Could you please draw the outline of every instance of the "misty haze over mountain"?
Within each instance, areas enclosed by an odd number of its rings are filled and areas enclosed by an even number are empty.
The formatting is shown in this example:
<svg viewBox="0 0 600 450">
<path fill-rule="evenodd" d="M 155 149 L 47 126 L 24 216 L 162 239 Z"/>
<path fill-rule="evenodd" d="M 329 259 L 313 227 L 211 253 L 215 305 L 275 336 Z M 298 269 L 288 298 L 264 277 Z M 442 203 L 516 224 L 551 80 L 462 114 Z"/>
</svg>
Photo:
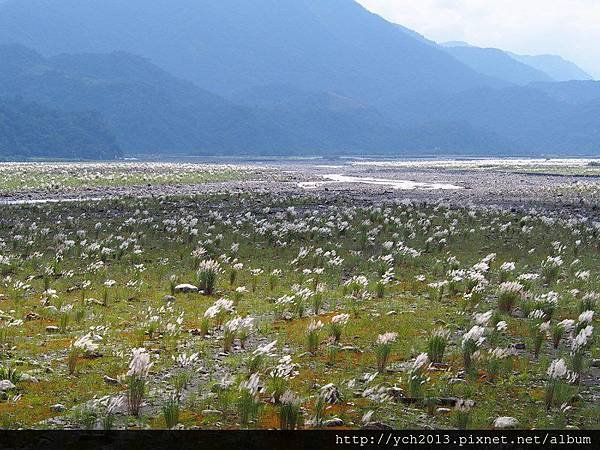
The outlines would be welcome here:
<svg viewBox="0 0 600 450">
<path fill-rule="evenodd" d="M 122 155 L 388 155 L 401 156 L 449 154 L 480 155 L 598 155 L 600 139 L 600 84 L 571 62 L 554 55 L 516 55 L 499 49 L 474 47 L 462 42 L 438 44 L 398 24 L 390 23 L 351 0 L 52 0 L 0 0 L 0 157 L 83 157 L 111 158 Z"/>
</svg>

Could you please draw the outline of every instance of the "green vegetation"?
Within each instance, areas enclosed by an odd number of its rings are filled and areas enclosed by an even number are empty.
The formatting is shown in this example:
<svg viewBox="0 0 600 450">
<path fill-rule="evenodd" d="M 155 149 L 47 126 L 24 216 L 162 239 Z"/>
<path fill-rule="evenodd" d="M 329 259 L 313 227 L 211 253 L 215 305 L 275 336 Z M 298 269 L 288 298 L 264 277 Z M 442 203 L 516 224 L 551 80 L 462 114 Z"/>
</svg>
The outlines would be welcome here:
<svg viewBox="0 0 600 450">
<path fill-rule="evenodd" d="M 19 193 L 34 191 L 51 192 L 61 192 L 79 188 L 178 185 L 195 184 L 233 180 L 240 181 L 256 178 L 268 172 L 268 170 L 239 166 L 199 164 L 143 163 L 10 163 L 0 166 L 0 194 Z"/>
<path fill-rule="evenodd" d="M 12 99 L 0 98 L 0 159 L 55 158 L 99 160 L 108 160 L 118 158 L 122 153 L 114 137 L 108 130 L 101 118 L 95 113 L 64 112 L 32 102 L 26 102 L 20 99 Z"/>
<path fill-rule="evenodd" d="M 331 425 L 353 428 L 378 420 L 396 428 L 490 428 L 498 417 L 513 416 L 523 428 L 566 427 L 597 428 L 598 371 L 591 363 L 600 356 L 593 329 L 600 289 L 598 228 L 590 218 L 556 213 L 460 208 L 407 202 L 375 205 L 340 199 L 328 201 L 309 195 L 281 197 L 247 193 L 188 197 L 130 198 L 92 202 L 4 206 L 0 221 L 0 379 L 8 381 L 0 399 L 0 427 L 44 428 L 74 425 L 83 428 L 199 427 L 204 428 L 307 428 Z M 12 179 L 11 189 L 36 184 L 33 179 Z M 499 292 L 512 292 L 499 309 Z M 64 184 L 79 179 L 66 171 Z"/>
</svg>

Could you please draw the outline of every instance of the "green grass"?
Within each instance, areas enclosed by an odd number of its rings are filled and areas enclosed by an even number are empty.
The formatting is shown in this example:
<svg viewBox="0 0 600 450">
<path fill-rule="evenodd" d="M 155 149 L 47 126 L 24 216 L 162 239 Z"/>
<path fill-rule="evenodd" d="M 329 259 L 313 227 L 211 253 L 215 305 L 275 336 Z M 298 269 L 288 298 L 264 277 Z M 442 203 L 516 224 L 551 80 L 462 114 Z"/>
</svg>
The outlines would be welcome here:
<svg viewBox="0 0 600 450">
<path fill-rule="evenodd" d="M 551 359 L 569 356 L 566 341 L 555 352 L 546 338 L 539 359 L 532 357 L 528 331 L 529 319 L 503 315 L 509 326 L 494 345 L 483 343 L 475 377 L 456 382 L 462 368 L 461 335 L 473 325 L 472 313 L 495 309 L 500 263 L 508 261 L 516 262 L 516 274 L 541 272 L 541 263 L 547 256 L 557 254 L 553 242 L 562 242 L 561 256 L 564 262 L 558 281 L 547 287 L 539 280 L 530 291 L 533 296 L 553 290 L 561 296 L 552 322 L 579 316 L 571 291 L 600 292 L 598 234 L 590 222 L 568 223 L 568 216 L 551 223 L 543 215 L 491 210 L 476 211 L 432 205 L 376 207 L 338 200 L 323 207 L 320 199 L 305 195 L 289 198 L 247 194 L 116 200 L 63 204 L 6 206 L 0 218 L 0 330 L 10 328 L 14 337 L 0 347 L 0 363 L 36 377 L 39 382 L 20 381 L 7 400 L 0 400 L 0 424 L 5 427 L 47 427 L 39 421 L 60 415 L 49 408 L 59 402 L 69 410 L 93 399 L 126 391 L 124 386 L 104 383 L 104 375 L 115 379 L 126 372 L 131 350 L 141 345 L 151 352 L 153 365 L 148 381 L 150 406 L 139 420 L 157 428 L 165 427 L 161 409 L 170 395 L 164 376 L 174 371 L 174 357 L 181 353 L 199 352 L 201 361 L 190 368 L 194 381 L 182 400 L 180 420 L 184 425 L 211 428 L 238 428 L 237 383 L 244 378 L 246 361 L 255 347 L 277 339 L 276 356 L 267 359 L 259 374 L 264 382 L 282 354 L 290 354 L 300 373 L 287 384 L 302 400 L 310 419 L 319 387 L 333 382 L 344 395 L 344 402 L 326 408 L 324 418 L 341 417 L 349 428 L 359 427 L 362 414 L 374 409 L 374 418 L 399 428 L 455 426 L 454 411 L 423 418 L 426 408 L 420 404 L 379 402 L 356 393 L 363 375 L 378 370 L 373 351 L 378 334 L 398 332 L 389 365 L 393 371 L 378 375 L 369 386 L 395 385 L 407 391 L 407 371 L 400 368 L 426 349 L 429 332 L 442 327 L 451 331 L 442 371 L 427 371 L 426 396 L 472 399 L 471 428 L 489 428 L 497 416 L 515 416 L 524 428 L 540 428 L 559 424 L 556 409 L 547 414 L 543 399 L 545 374 Z M 341 346 L 354 348 L 339 351 L 334 365 L 328 360 L 325 328 L 316 355 L 305 353 L 306 328 L 312 319 L 309 299 L 302 318 L 290 307 L 291 320 L 275 320 L 276 300 L 300 287 L 313 289 L 315 274 L 302 271 L 324 268 L 319 277 L 323 292 L 324 308 L 318 319 L 327 325 L 334 313 L 350 313 L 350 319 L 342 335 Z M 211 321 L 212 336 L 205 338 L 192 331 L 199 328 L 205 310 L 221 297 L 231 298 L 236 287 L 247 286 L 236 309 L 237 315 L 255 317 L 255 328 L 245 351 L 235 347 L 232 354 L 220 357 L 222 332 Z M 497 256 L 485 276 L 489 283 L 481 302 L 473 307 L 463 298 L 464 284 L 459 281 L 455 294 L 447 291 L 441 299 L 431 299 L 426 283 L 448 279 L 448 257 L 455 256 L 458 269 L 468 269 L 492 252 Z M 226 272 L 220 275 L 215 295 L 177 294 L 174 303 L 162 299 L 171 292 L 169 278 L 175 274 L 179 283 L 195 283 L 197 261 L 215 257 Z M 76 375 L 68 376 L 67 353 L 72 341 L 101 325 L 98 357 L 80 359 Z M 486 378 L 487 351 L 519 342 L 527 346 L 493 384 Z M 566 414 L 568 423 L 583 428 L 598 427 L 596 411 L 584 393 Z M 384 298 L 375 298 L 375 287 L 380 271 L 379 256 L 394 254 L 394 279 L 386 288 Z M 260 418 L 249 427 L 278 427 L 277 408 L 270 405 L 268 392 L 258 393 L 263 406 Z M 368 278 L 367 297 L 359 302 L 345 294 L 344 282 L 357 274 Z M 71 317 L 65 334 L 47 334 L 46 326 L 60 326 L 60 309 L 68 305 L 85 312 L 80 322 Z M 415 257 L 382 247 L 390 240 L 421 252 Z M 210 390 L 227 373 L 237 382 L 218 394 Z M 235 262 L 243 263 L 234 286 L 229 285 L 228 271 Z M 597 343 L 585 349 L 585 361 L 600 357 Z M 269 290 L 269 273 L 281 269 L 276 289 Z M 590 278 L 582 281 L 574 276 L 578 270 L 590 270 Z M 263 269 L 252 292 L 253 269 Z M 330 263 L 332 250 L 343 260 L 337 266 Z M 117 426 L 138 421 L 118 416 Z M 205 409 L 220 409 L 223 415 L 202 414 Z M 44 295 L 44 279 L 56 294 Z M 200 246 L 205 250 L 199 259 L 191 255 Z M 33 312 L 40 318 L 18 323 Z M 116 280 L 115 287 L 105 288 L 105 280 Z M 235 242 L 240 246 L 235 254 L 230 249 Z M 106 290 L 108 305 L 100 305 Z M 298 259 L 301 248 L 309 251 Z M 152 337 L 147 333 L 154 321 Z"/>
<path fill-rule="evenodd" d="M 0 193 L 15 193 L 41 190 L 55 192 L 80 188 L 151 186 L 198 184 L 233 180 L 240 181 L 256 178 L 268 171 L 237 166 L 200 164 L 138 163 L 12 163 L 0 165 Z"/>
</svg>

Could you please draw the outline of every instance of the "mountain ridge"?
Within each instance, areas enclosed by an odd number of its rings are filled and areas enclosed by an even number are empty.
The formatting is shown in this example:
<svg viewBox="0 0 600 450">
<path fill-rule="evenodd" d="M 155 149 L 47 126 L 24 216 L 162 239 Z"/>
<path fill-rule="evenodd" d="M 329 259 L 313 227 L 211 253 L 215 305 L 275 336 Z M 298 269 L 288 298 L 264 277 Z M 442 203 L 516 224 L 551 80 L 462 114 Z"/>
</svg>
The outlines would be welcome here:
<svg viewBox="0 0 600 450">
<path fill-rule="evenodd" d="M 543 155 L 550 151 L 573 155 L 598 151 L 595 131 L 600 117 L 587 117 L 595 112 L 600 82 L 554 83 L 538 71 L 515 60 L 500 50 L 465 47 L 459 51 L 481 52 L 494 57 L 491 63 L 481 55 L 465 64 L 436 43 L 415 32 L 377 16 L 351 0 L 256 0 L 250 3 L 237 0 L 122 1 L 112 0 L 10 0 L 0 5 L 0 98 L 19 95 L 27 100 L 64 113 L 95 112 L 105 122 L 126 154 L 177 154 L 196 155 L 377 154 L 402 155 L 408 152 L 461 153 L 488 155 Z M 505 64 L 501 70 L 491 70 L 499 57 Z"/>
<path fill-rule="evenodd" d="M 451 41 L 438 44 L 447 52 L 476 71 L 521 85 L 527 84 L 531 82 L 552 81 L 560 82 L 569 81 L 590 81 L 594 78 L 574 63 L 556 55 L 523 55 L 491 47 L 478 47 L 463 41 Z"/>
<path fill-rule="evenodd" d="M 155 64 L 179 78 L 187 79 L 212 92 L 225 96 L 239 90 L 283 81 L 303 89 L 314 91 L 333 91 L 365 101 L 375 102 L 382 97 L 381 92 L 400 89 L 406 92 L 419 88 L 456 92 L 474 85 L 503 86 L 504 82 L 481 75 L 438 49 L 400 30 L 397 26 L 370 12 L 354 1 L 344 0 L 255 0 L 250 2 L 231 0 L 211 1 L 180 0 L 175 4 L 169 0 L 156 0 L 149 3 L 143 0 L 11 0 L 0 6 L 0 43 L 19 43 L 35 49 L 48 56 L 64 53 L 109 53 L 118 49 L 149 58 Z M 401 61 L 394 55 L 402 55 Z"/>
</svg>

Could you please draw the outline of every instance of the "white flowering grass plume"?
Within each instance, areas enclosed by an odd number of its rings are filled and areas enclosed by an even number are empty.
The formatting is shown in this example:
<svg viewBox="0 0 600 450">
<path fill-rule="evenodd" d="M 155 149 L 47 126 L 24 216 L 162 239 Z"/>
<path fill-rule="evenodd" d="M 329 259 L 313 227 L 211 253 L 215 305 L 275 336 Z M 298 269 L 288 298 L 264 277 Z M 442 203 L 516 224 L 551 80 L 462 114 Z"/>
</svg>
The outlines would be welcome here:
<svg viewBox="0 0 600 450">
<path fill-rule="evenodd" d="M 465 370 L 468 374 L 474 372 L 474 364 L 473 357 L 485 340 L 484 334 L 485 332 L 485 328 L 475 324 L 468 332 L 463 335 L 461 346 L 463 355 L 463 361 Z"/>
<path fill-rule="evenodd" d="M 306 335 L 307 347 L 307 351 L 314 355 L 317 351 L 319 347 L 320 343 L 320 331 L 323 327 L 323 324 L 320 320 L 316 321 L 313 319 L 309 324 L 307 328 Z"/>
<path fill-rule="evenodd" d="M 146 387 L 146 381 L 149 371 L 153 364 L 150 361 L 150 355 L 145 348 L 137 348 L 132 350 L 132 357 L 129 364 L 129 369 L 126 375 L 128 388 L 128 394 L 127 398 L 128 402 L 128 410 L 131 415 L 138 416 L 143 403 Z"/>
<path fill-rule="evenodd" d="M 261 405 L 260 399 L 258 395 L 260 391 L 260 377 L 258 373 L 254 373 L 246 380 L 241 382 L 239 386 L 239 394 L 237 404 L 240 425 L 244 427 L 248 426 L 249 422 L 258 418 Z"/>
<path fill-rule="evenodd" d="M 572 341 L 571 346 L 571 361 L 574 373 L 577 375 L 577 380 L 579 380 L 585 366 L 584 362 L 585 350 L 591 345 L 593 338 L 593 325 L 586 325 L 585 327 L 581 328 Z M 581 319 L 580 315 L 580 324 L 582 324 Z M 584 325 L 588 322 L 583 322 Z"/>
<path fill-rule="evenodd" d="M 593 310 L 585 310 L 578 316 L 578 320 L 577 327 L 579 331 L 583 328 L 592 324 L 595 313 L 595 311 Z"/>
<path fill-rule="evenodd" d="M 343 283 L 345 294 L 352 297 L 362 297 L 363 292 L 367 289 L 368 285 L 368 279 L 362 275 L 357 275 L 359 276 L 354 276 Z"/>
<path fill-rule="evenodd" d="M 259 372 L 267 359 L 274 356 L 274 351 L 277 344 L 277 339 L 271 342 L 260 346 L 255 349 L 250 356 L 247 362 L 248 375 Z"/>
<path fill-rule="evenodd" d="M 532 303 L 533 308 L 542 310 L 548 320 L 552 319 L 555 311 L 558 306 L 560 296 L 557 292 L 549 291 L 549 292 L 539 295 L 535 297 Z"/>
<path fill-rule="evenodd" d="M 532 340 L 534 356 L 537 358 L 541 350 L 542 345 L 546 337 L 550 332 L 550 328 L 551 324 L 543 310 L 534 310 L 528 315 L 529 323 L 529 329 Z"/>
<path fill-rule="evenodd" d="M 390 284 L 395 278 L 395 274 L 393 268 L 389 268 L 386 272 L 382 274 L 381 278 L 377 281 L 375 289 L 376 291 L 376 297 L 380 299 L 384 297 L 385 293 L 386 286 Z"/>
<path fill-rule="evenodd" d="M 226 322 L 223 328 L 223 351 L 227 353 L 230 352 L 237 333 L 241 326 L 242 319 L 240 317 L 236 317 Z"/>
<path fill-rule="evenodd" d="M 197 277 L 199 288 L 203 293 L 205 295 L 212 295 L 215 291 L 219 274 L 221 274 L 222 270 L 219 263 L 214 260 L 203 260 L 198 266 Z"/>
<path fill-rule="evenodd" d="M 497 291 L 498 305 L 498 309 L 503 312 L 509 313 L 514 307 L 518 301 L 522 298 L 523 294 L 523 285 L 517 282 L 507 281 L 500 284 Z"/>
<path fill-rule="evenodd" d="M 552 361 L 547 371 L 547 380 L 545 394 L 545 402 L 547 409 L 550 409 L 554 403 L 562 404 L 569 392 L 567 381 L 572 378 L 572 374 L 568 370 L 565 360 L 561 358 Z"/>
<path fill-rule="evenodd" d="M 500 282 L 504 282 L 508 280 L 510 278 L 516 267 L 515 263 L 513 262 L 505 262 L 500 266 L 499 271 L 499 276 Z"/>
<path fill-rule="evenodd" d="M 233 297 L 234 305 L 237 306 L 242 299 L 244 295 L 248 292 L 248 289 L 244 286 L 237 286 L 233 292 Z"/>
<path fill-rule="evenodd" d="M 242 263 L 237 262 L 233 264 L 229 273 L 229 281 L 231 288 L 235 285 L 238 274 L 243 268 L 244 267 Z"/>
<path fill-rule="evenodd" d="M 177 275 L 173 274 L 169 277 L 169 283 L 170 295 L 173 296 L 175 295 L 175 287 L 176 287 L 178 283 L 178 279 Z"/>
<path fill-rule="evenodd" d="M 175 363 L 175 369 L 172 374 L 171 381 L 175 390 L 177 398 L 180 398 L 184 389 L 186 389 L 191 378 L 191 372 L 200 360 L 200 356 L 198 352 L 192 353 L 181 352 L 181 353 L 172 356 L 172 358 Z"/>
<path fill-rule="evenodd" d="M 503 362 L 510 357 L 514 355 L 513 350 L 497 347 L 488 353 L 487 364 L 487 380 L 492 383 L 496 381 L 501 372 Z"/>
<path fill-rule="evenodd" d="M 445 290 L 449 283 L 447 280 L 442 280 L 440 281 L 432 282 L 427 285 L 429 289 L 430 297 L 431 299 L 441 301 L 443 298 Z"/>
<path fill-rule="evenodd" d="M 339 342 L 343 331 L 348 322 L 350 317 L 349 314 L 338 314 L 333 316 L 329 325 L 329 334 L 335 343 Z"/>
<path fill-rule="evenodd" d="M 565 319 L 560 322 L 552 324 L 551 329 L 551 336 L 554 350 L 558 349 L 559 346 L 562 340 L 565 336 L 570 335 L 575 327 L 576 323 L 573 319 Z"/>
<path fill-rule="evenodd" d="M 101 425 L 103 430 L 110 430 L 114 428 L 116 414 L 123 409 L 126 405 L 126 399 L 124 395 L 120 395 L 115 397 L 111 397 L 107 399 L 105 410 L 105 413 L 101 420 Z"/>
<path fill-rule="evenodd" d="M 299 368 L 298 364 L 293 363 L 290 355 L 285 355 L 279 359 L 277 365 L 270 370 L 268 382 L 269 392 L 271 392 L 271 399 L 273 403 L 279 403 L 281 395 L 288 389 L 289 380 L 293 379 L 299 374 L 298 369 Z"/>
<path fill-rule="evenodd" d="M 214 319 L 216 327 L 220 327 L 223 323 L 226 316 L 234 312 L 234 306 L 233 301 L 223 298 L 218 300 L 205 311 L 204 316 L 205 319 Z"/>
<path fill-rule="evenodd" d="M 437 364 L 442 363 L 446 348 L 448 343 L 449 337 L 449 331 L 439 328 L 432 332 L 428 339 L 427 345 L 428 355 L 432 363 L 436 363 Z"/>
<path fill-rule="evenodd" d="M 281 395 L 279 408 L 280 430 L 294 430 L 301 424 L 302 420 L 301 403 L 302 403 L 301 399 L 288 389 Z"/>
<path fill-rule="evenodd" d="M 313 314 L 318 315 L 319 315 L 321 310 L 323 306 L 323 285 L 319 284 L 315 287 L 315 291 L 311 298 Z"/>
<path fill-rule="evenodd" d="M 423 386 L 428 380 L 426 373 L 428 367 L 430 363 L 430 359 L 427 353 L 420 353 L 413 363 L 408 374 L 409 378 L 408 386 L 410 394 L 413 399 L 421 399 L 423 396 Z"/>
<path fill-rule="evenodd" d="M 68 366 L 69 374 L 73 375 L 76 371 L 77 364 L 80 357 L 86 355 L 91 355 L 95 353 L 98 348 L 98 344 L 93 340 L 91 332 L 79 338 L 72 343 L 69 349 L 68 356 Z"/>
<path fill-rule="evenodd" d="M 392 344 L 397 340 L 398 334 L 394 332 L 387 332 L 378 336 L 376 341 L 375 350 L 377 361 L 377 367 L 379 373 L 384 373 L 391 353 L 392 348 Z"/>
<path fill-rule="evenodd" d="M 254 268 L 256 269 L 251 269 L 250 272 L 252 276 L 251 283 L 251 288 L 252 292 L 255 292 L 257 288 L 258 284 L 259 278 L 263 273 L 263 269 L 259 268 Z"/>
<path fill-rule="evenodd" d="M 551 284 L 556 281 L 559 277 L 561 273 L 561 268 L 564 264 L 563 259 L 559 256 L 549 256 L 541 263 L 541 271 L 545 281 L 547 284 Z"/>
<path fill-rule="evenodd" d="M 580 300 L 578 309 L 580 313 L 587 311 L 597 311 L 597 305 L 600 299 L 600 293 L 590 292 L 582 296 Z"/>
</svg>

